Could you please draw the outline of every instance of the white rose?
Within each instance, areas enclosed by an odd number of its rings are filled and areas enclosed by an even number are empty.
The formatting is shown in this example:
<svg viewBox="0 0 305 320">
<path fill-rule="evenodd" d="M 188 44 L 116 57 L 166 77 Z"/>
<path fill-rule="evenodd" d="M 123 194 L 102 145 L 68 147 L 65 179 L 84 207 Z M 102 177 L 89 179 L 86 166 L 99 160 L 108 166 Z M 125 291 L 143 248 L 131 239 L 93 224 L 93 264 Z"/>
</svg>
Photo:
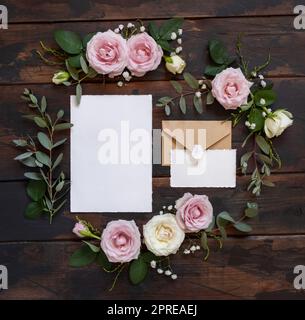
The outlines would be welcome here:
<svg viewBox="0 0 305 320">
<path fill-rule="evenodd" d="M 177 252 L 185 238 L 185 234 L 178 224 L 175 215 L 167 213 L 169 214 L 156 215 L 143 226 L 143 230 L 144 240 L 148 250 L 155 254 L 157 256 L 167 256 L 171 254 L 175 254 Z"/>
<path fill-rule="evenodd" d="M 268 117 L 265 121 L 264 128 L 265 133 L 268 138 L 273 138 L 274 136 L 278 136 L 282 134 L 285 129 L 293 124 L 293 120 L 292 119 L 293 115 L 289 112 L 285 110 L 281 109 L 280 109 L 268 115 Z"/>
<path fill-rule="evenodd" d="M 186 66 L 186 64 L 184 60 L 179 56 L 178 55 L 174 55 L 165 59 L 166 61 L 166 66 L 167 70 L 174 74 L 179 73 L 177 74 L 181 74 Z"/>
</svg>

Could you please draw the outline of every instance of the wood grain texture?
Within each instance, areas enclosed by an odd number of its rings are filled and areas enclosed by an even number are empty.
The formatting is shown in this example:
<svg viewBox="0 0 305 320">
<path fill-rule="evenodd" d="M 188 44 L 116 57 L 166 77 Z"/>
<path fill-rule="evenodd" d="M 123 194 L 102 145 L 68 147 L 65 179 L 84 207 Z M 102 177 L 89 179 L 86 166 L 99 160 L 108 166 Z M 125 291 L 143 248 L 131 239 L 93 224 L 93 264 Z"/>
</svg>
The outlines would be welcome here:
<svg viewBox="0 0 305 320">
<path fill-rule="evenodd" d="M 244 239 L 235 239 L 229 238 L 221 251 L 212 252 L 208 262 L 202 262 L 202 252 L 186 257 L 179 254 L 172 259 L 172 266 L 179 276 L 179 281 L 173 281 L 152 271 L 149 275 L 145 283 L 138 286 L 132 286 L 128 281 L 126 271 L 121 276 L 116 287 L 112 292 L 108 292 L 113 279 L 113 275 L 105 274 L 94 265 L 81 269 L 67 266 L 68 257 L 78 248 L 80 244 L 70 242 L 44 243 L 20 243 L 0 244 L 0 261 L 8 267 L 9 273 L 9 290 L 0 291 L 0 299 L 125 299 L 189 299 L 193 300 L 202 299 L 305 299 L 304 291 L 294 290 L 293 283 L 294 276 L 293 271 L 294 266 L 304 263 L 305 247 L 305 236 L 275 237 L 266 237 L 251 237 Z"/>
<path fill-rule="evenodd" d="M 260 18 L 232 18 L 223 20 L 219 19 L 205 19 L 187 20 L 184 24 L 183 47 L 183 55 L 187 62 L 187 69 L 198 77 L 202 75 L 205 67 L 209 62 L 207 50 L 208 40 L 215 37 L 224 41 L 233 55 L 237 37 L 242 31 L 245 51 L 245 55 L 251 60 L 250 66 L 262 64 L 267 58 L 269 49 L 272 56 L 272 62 L 268 68 L 268 75 L 274 77 L 305 76 L 305 67 L 303 60 L 305 49 L 305 32 L 294 30 L 292 17 L 271 17 L 267 19 L 259 17 Z M 19 83 L 50 83 L 52 76 L 60 67 L 45 65 L 36 54 L 36 50 L 40 48 L 38 41 L 42 40 L 50 46 L 55 46 L 53 39 L 53 32 L 57 29 L 64 29 L 76 31 L 84 35 L 90 32 L 112 28 L 117 24 L 107 22 L 67 23 L 25 24 L 12 25 L 8 30 L 0 33 L 0 48 L 2 53 L 0 57 L 0 84 Z M 173 77 L 164 68 L 160 67 L 156 71 L 147 73 L 145 77 L 137 79 L 140 81 L 157 80 L 168 80 Z"/>
<path fill-rule="evenodd" d="M 31 1 L 29 5 L 29 1 L 3 0 L 2 3 L 8 7 L 11 23 L 20 22 L 62 21 L 68 20 L 73 21 L 86 20 L 90 21 L 95 20 L 120 20 L 164 18 L 169 18 L 175 16 L 179 16 L 196 18 L 201 17 L 214 17 L 272 15 L 289 15 L 293 14 L 293 8 L 301 2 L 297 0 L 270 0 L 267 2 L 263 0 L 221 0 L 217 1 L 201 0 L 193 0 L 191 4 L 181 0 L 131 0 L 127 2 L 120 0 L 105 1 L 101 0 L 97 1 L 87 0 L 72 0 L 68 1 L 62 0 L 51 1 L 47 2 L 43 1 Z"/>
<path fill-rule="evenodd" d="M 272 180 L 277 184 L 277 188 L 265 188 L 263 194 L 257 199 L 245 190 L 248 182 L 248 177 L 240 177 L 237 181 L 237 187 L 233 189 L 209 188 L 169 188 L 169 178 L 153 178 L 153 212 L 158 213 L 164 205 L 171 205 L 186 192 L 208 195 L 213 205 L 215 214 L 225 211 L 230 212 L 235 218 L 239 218 L 242 214 L 247 201 L 257 201 L 259 205 L 259 217 L 249 221 L 253 227 L 252 235 L 285 234 L 305 234 L 305 191 L 304 186 L 305 174 L 292 174 L 288 175 L 273 175 Z M 52 240 L 75 239 L 71 231 L 75 222 L 75 214 L 69 213 L 69 204 L 65 208 L 67 212 L 56 217 L 53 224 L 49 225 L 47 219 L 43 219 L 35 221 L 30 221 L 23 218 L 24 209 L 29 200 L 25 194 L 25 182 L 7 182 L 0 184 L 0 201 L 2 208 L 0 230 L 1 237 L 0 241 Z M 117 214 L 111 213 L 89 213 L 77 215 L 88 220 L 101 229 L 110 220 L 119 218 L 128 219 L 135 219 L 140 226 L 151 218 L 153 214 L 137 213 L 121 213 Z M 241 234 L 230 229 L 228 234 L 241 236 Z"/>
</svg>

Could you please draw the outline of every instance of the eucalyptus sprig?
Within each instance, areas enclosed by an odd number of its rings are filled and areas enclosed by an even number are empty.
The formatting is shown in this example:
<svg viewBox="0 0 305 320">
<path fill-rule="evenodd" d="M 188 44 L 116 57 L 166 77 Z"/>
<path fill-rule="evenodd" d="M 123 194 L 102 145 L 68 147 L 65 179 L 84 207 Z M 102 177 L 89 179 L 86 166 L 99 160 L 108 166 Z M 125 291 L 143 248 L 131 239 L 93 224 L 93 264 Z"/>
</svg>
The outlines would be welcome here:
<svg viewBox="0 0 305 320">
<path fill-rule="evenodd" d="M 25 172 L 24 176 L 30 180 L 26 188 L 28 196 L 33 200 L 27 206 L 25 212 L 25 217 L 29 219 L 35 219 L 44 214 L 48 214 L 50 223 L 52 223 L 53 218 L 65 204 L 67 200 L 65 196 L 69 190 L 69 183 L 66 179 L 64 172 L 59 169 L 63 158 L 63 153 L 57 151 L 67 140 L 67 138 L 60 139 L 56 139 L 56 134 L 60 131 L 70 129 L 73 124 L 63 121 L 64 111 L 60 109 L 53 120 L 47 111 L 47 98 L 43 96 L 40 101 L 29 89 L 25 89 L 23 93 L 22 97 L 28 104 L 31 113 L 23 116 L 25 118 L 33 122 L 39 129 L 37 135 L 33 137 L 29 136 L 14 140 L 13 143 L 19 148 L 25 151 L 14 158 L 27 167 L 35 169 L 35 171 Z"/>
<path fill-rule="evenodd" d="M 203 95 L 207 95 L 205 101 L 207 106 L 214 102 L 214 98 L 211 92 L 211 81 L 204 77 L 201 79 L 197 80 L 194 76 L 187 72 L 184 72 L 183 75 L 185 82 L 188 86 L 189 90 L 183 92 L 183 87 L 179 82 L 174 80 L 170 81 L 173 87 L 176 91 L 178 95 L 172 97 L 166 96 L 159 99 L 156 105 L 158 107 L 164 108 L 165 113 L 168 117 L 171 113 L 171 108 L 175 108 L 177 103 L 180 109 L 183 114 L 186 114 L 187 110 L 187 105 L 186 96 L 192 96 L 192 103 L 196 111 L 200 114 L 203 112 L 203 104 L 202 99 Z"/>
</svg>

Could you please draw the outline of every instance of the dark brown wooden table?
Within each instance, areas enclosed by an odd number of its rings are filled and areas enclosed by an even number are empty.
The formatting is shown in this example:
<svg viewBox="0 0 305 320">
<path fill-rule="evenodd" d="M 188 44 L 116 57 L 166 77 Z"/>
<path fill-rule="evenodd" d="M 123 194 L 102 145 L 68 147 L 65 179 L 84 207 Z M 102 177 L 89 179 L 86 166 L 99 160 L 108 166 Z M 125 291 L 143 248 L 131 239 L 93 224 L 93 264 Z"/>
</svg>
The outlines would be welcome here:
<svg viewBox="0 0 305 320">
<path fill-rule="evenodd" d="M 0 292 L 0 299 L 166 299 L 262 299 L 285 298 L 305 299 L 305 290 L 298 291 L 293 288 L 293 267 L 299 264 L 305 265 L 305 134 L 305 30 L 296 31 L 293 26 L 293 7 L 303 1 L 285 0 L 237 0 L 199 1 L 169 0 L 149 1 L 129 0 L 94 1 L 89 0 L 69 1 L 33 1 L 2 0 L 9 10 L 9 30 L 0 30 L 0 188 L 0 264 L 7 265 L 9 272 L 9 289 Z M 275 141 L 284 163 L 282 169 L 273 173 L 272 180 L 277 184 L 276 188 L 266 188 L 258 199 L 260 210 L 259 217 L 253 221 L 253 232 L 245 238 L 232 230 L 222 251 L 212 252 L 208 261 L 204 263 L 199 256 L 178 256 L 173 259 L 180 280 L 171 281 L 151 273 L 145 283 L 137 287 L 129 285 L 127 276 L 123 274 L 115 290 L 109 293 L 112 277 L 99 271 L 95 266 L 82 269 L 75 269 L 68 266 L 68 257 L 79 245 L 71 231 L 75 217 L 67 211 L 56 218 L 51 227 L 46 220 L 28 221 L 23 218 L 24 209 L 28 200 L 25 191 L 24 168 L 12 160 L 17 153 L 10 140 L 33 130 L 27 122 L 20 118 L 26 107 L 19 97 L 25 87 L 31 88 L 37 95 L 47 95 L 51 111 L 62 107 L 69 114 L 69 97 L 73 88 L 57 87 L 49 83 L 55 68 L 44 65 L 35 53 L 41 39 L 53 45 L 52 32 L 59 28 L 69 29 L 83 33 L 115 27 L 121 22 L 125 23 L 137 18 L 159 21 L 177 15 L 185 17 L 183 45 L 189 71 L 200 78 L 208 59 L 206 50 L 208 39 L 215 36 L 224 41 L 233 53 L 235 40 L 240 32 L 244 32 L 244 47 L 253 64 L 262 62 L 270 50 L 273 60 L 268 68 L 267 77 L 273 79 L 279 98 L 278 107 L 288 107 L 295 117 L 295 125 Z M 247 177 L 238 176 L 236 189 L 201 189 L 191 190 L 173 189 L 169 187 L 169 170 L 157 165 L 153 169 L 154 209 L 157 213 L 163 205 L 171 204 L 186 191 L 205 193 L 211 198 L 215 211 L 226 210 L 236 217 L 240 216 L 246 201 L 255 199 L 246 191 Z M 168 81 L 171 76 L 161 67 L 157 70 L 121 89 L 111 82 L 105 86 L 99 82 L 87 83 L 84 87 L 86 94 L 153 94 L 154 102 L 161 96 L 174 93 Z M 176 109 L 169 119 L 225 119 L 227 115 L 222 108 L 213 106 L 205 108 L 205 112 L 199 117 L 191 108 L 184 117 Z M 114 218 L 135 218 L 140 224 L 148 220 L 151 214 L 85 214 L 81 215 L 101 227 Z M 241 145 L 246 133 L 242 126 L 234 130 L 233 143 L 240 153 Z M 162 120 L 166 118 L 162 110 L 153 108 L 153 128 L 160 128 Z M 65 157 L 64 170 L 69 173 L 69 156 Z M 69 155 L 69 149 L 67 144 L 65 151 Z"/>
</svg>

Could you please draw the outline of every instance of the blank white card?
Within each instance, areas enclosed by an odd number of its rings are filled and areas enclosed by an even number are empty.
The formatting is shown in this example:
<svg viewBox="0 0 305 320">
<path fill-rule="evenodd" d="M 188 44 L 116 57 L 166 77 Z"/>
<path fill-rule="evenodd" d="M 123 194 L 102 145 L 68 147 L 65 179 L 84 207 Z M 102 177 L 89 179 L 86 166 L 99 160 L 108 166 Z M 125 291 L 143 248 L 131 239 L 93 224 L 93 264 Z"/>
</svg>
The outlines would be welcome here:
<svg viewBox="0 0 305 320">
<path fill-rule="evenodd" d="M 136 95 L 132 96 L 120 95 L 96 95 L 94 96 L 82 96 L 81 104 L 77 107 L 75 97 L 71 95 L 71 121 L 74 125 L 71 131 L 71 212 L 152 212 L 152 100 L 151 95 Z"/>
</svg>

